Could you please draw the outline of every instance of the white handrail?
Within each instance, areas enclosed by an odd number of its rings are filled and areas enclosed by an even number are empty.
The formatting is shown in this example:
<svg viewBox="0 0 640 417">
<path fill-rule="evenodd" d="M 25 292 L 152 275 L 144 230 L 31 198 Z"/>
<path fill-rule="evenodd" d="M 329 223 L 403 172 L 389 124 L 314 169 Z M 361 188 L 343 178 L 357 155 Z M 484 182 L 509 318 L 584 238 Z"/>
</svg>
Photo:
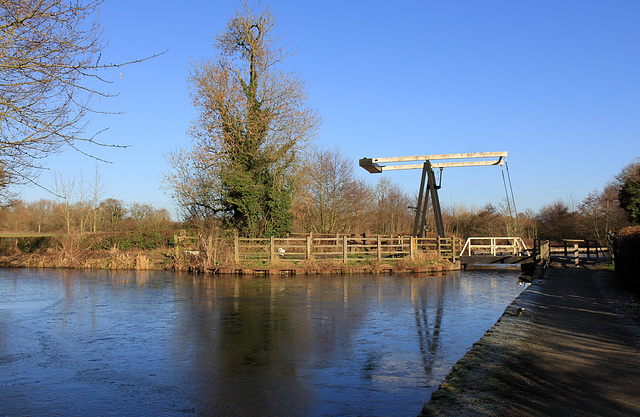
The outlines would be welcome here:
<svg viewBox="0 0 640 417">
<path fill-rule="evenodd" d="M 524 254 L 529 255 L 529 251 L 521 237 L 469 237 L 465 243 L 460 254 L 461 256 L 465 255 L 465 251 L 468 251 L 468 255 L 474 255 L 474 250 L 483 250 L 485 256 L 488 249 L 491 256 L 497 256 L 500 254 L 508 253 L 512 255 Z M 474 244 L 473 242 L 478 240 L 489 241 L 489 244 L 484 243 L 478 244 Z M 498 241 L 505 241 L 510 242 L 507 244 L 498 244 Z"/>
</svg>

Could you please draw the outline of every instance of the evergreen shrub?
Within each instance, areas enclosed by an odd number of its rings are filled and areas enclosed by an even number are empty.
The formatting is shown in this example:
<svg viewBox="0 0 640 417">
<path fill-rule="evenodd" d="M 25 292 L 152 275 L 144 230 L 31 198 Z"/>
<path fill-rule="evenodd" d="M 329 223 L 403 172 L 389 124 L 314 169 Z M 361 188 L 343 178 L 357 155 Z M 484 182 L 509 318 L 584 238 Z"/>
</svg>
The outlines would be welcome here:
<svg viewBox="0 0 640 417">
<path fill-rule="evenodd" d="M 640 276 L 639 272 L 640 266 L 640 226 L 634 226 L 622 229 L 616 236 L 614 242 L 614 255 L 615 271 L 622 282 L 630 289 L 639 294 L 640 294 Z"/>
</svg>

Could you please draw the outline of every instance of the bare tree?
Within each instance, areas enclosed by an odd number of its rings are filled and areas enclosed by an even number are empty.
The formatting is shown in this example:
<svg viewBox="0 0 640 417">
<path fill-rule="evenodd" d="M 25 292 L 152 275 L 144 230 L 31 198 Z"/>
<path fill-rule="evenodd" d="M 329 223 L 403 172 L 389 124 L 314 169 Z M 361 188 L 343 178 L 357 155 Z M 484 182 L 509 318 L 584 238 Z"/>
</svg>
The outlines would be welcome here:
<svg viewBox="0 0 640 417">
<path fill-rule="evenodd" d="M 583 217 L 583 227 L 587 235 L 600 241 L 604 242 L 609 232 L 617 231 L 627 226 L 631 225 L 627 218 L 626 212 L 620 206 L 618 199 L 620 189 L 620 185 L 613 180 L 606 185 L 602 191 L 595 190 L 588 194 L 580 205 L 580 212 Z"/>
<path fill-rule="evenodd" d="M 86 153 L 78 147 L 80 142 L 109 146 L 96 141 L 94 135 L 85 135 L 86 114 L 91 111 L 91 95 L 106 97 L 110 95 L 95 88 L 109 82 L 100 75 L 100 70 L 126 65 L 141 60 L 118 64 L 101 64 L 101 52 L 105 45 L 101 37 L 101 30 L 96 20 L 98 7 L 102 0 L 2 0 L 0 7 L 0 187 L 13 183 L 22 183 L 32 181 L 42 163 L 42 158 L 70 147 Z"/>
<path fill-rule="evenodd" d="M 580 214 L 570 210 L 567 204 L 561 201 L 557 201 L 541 208 L 538 214 L 538 219 L 540 223 L 539 232 L 541 238 L 554 240 L 571 239 L 581 238 L 582 236 L 579 230 Z"/>
<path fill-rule="evenodd" d="M 384 176 L 379 180 L 373 191 L 376 208 L 375 218 L 377 219 L 376 225 L 378 232 L 383 234 L 406 233 L 411 233 L 412 224 L 412 219 L 409 207 L 412 201 L 402 188 Z"/>
<path fill-rule="evenodd" d="M 91 201 L 92 228 L 92 230 L 95 234 L 97 231 L 97 225 L 98 215 L 99 201 L 102 197 L 103 193 L 103 189 L 101 183 L 101 179 L 98 168 L 98 166 L 96 163 L 95 170 L 95 175 L 93 185 L 92 183 L 93 191 Z"/>
<path fill-rule="evenodd" d="M 214 61 L 202 61 L 194 64 L 190 79 L 193 89 L 193 101 L 200 114 L 193 127 L 193 151 L 185 150 L 169 155 L 169 163 L 177 171 L 165 177 L 165 183 L 172 191 L 178 202 L 190 212 L 202 212 L 207 216 L 218 216 L 245 235 L 285 235 L 290 227 L 291 182 L 290 175 L 298 153 L 316 133 L 321 119 L 306 104 L 306 86 L 295 75 L 278 70 L 277 66 L 288 54 L 274 36 L 275 19 L 267 10 L 257 13 L 246 4 L 228 23 L 226 30 L 219 34 L 215 45 L 221 53 Z M 190 155 L 190 162 L 176 162 L 180 155 Z"/>
<path fill-rule="evenodd" d="M 33 229 L 40 233 L 44 231 L 54 231 L 53 224 L 56 210 L 56 206 L 55 202 L 50 200 L 40 199 L 40 200 L 27 204 L 28 209 L 31 214 L 31 221 L 33 225 Z"/>
<path fill-rule="evenodd" d="M 354 171 L 355 162 L 343 155 L 339 148 L 329 149 L 318 149 L 308 154 L 299 183 L 294 205 L 299 229 L 320 233 L 347 232 L 351 230 L 356 220 L 356 213 L 361 213 L 363 207 L 370 198 L 370 190 L 364 196 L 361 189 L 366 188 L 356 177 Z"/>
<path fill-rule="evenodd" d="M 110 231 L 118 231 L 127 211 L 122 201 L 112 198 L 107 198 L 99 204 L 100 215 L 103 228 L 103 230 Z"/>
<path fill-rule="evenodd" d="M 164 174 L 163 179 L 164 186 L 171 192 L 171 196 L 175 199 L 182 212 L 181 214 L 184 220 L 201 220 L 218 217 L 224 210 L 222 202 L 223 191 L 220 185 L 219 167 L 208 162 L 209 156 L 203 148 L 194 146 L 191 150 L 183 149 L 169 153 L 166 158 L 170 171 Z"/>
<path fill-rule="evenodd" d="M 160 229 L 161 225 L 169 223 L 171 219 L 169 212 L 165 209 L 157 209 L 150 204 L 138 203 L 131 203 L 128 207 L 128 216 L 127 220 L 131 222 L 132 228 L 140 230 L 141 229 L 147 230 L 154 229 Z"/>
<path fill-rule="evenodd" d="M 65 230 L 67 234 L 70 234 L 72 229 L 73 207 L 73 201 L 75 193 L 76 183 L 75 175 L 70 178 L 65 178 L 61 173 L 57 173 L 54 177 L 55 185 L 55 194 L 58 201 L 57 205 L 65 221 Z"/>
</svg>

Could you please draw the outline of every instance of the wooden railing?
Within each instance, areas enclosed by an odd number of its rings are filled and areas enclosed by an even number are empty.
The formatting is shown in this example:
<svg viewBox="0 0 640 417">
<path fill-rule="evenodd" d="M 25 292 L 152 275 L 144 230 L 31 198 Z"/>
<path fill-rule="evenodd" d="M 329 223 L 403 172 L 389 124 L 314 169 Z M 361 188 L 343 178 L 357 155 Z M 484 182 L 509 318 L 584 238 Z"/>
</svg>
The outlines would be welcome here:
<svg viewBox="0 0 640 417">
<path fill-rule="evenodd" d="M 551 252 L 550 249 L 550 241 L 546 240 L 534 239 L 534 245 L 533 249 L 535 262 L 539 264 L 544 268 L 546 268 L 546 266 L 550 261 Z"/>
<path fill-rule="evenodd" d="M 233 257 L 236 263 L 241 264 L 251 261 L 274 261 L 297 262 L 309 259 L 336 261 L 340 262 L 383 261 L 406 258 L 415 259 L 424 254 L 433 254 L 452 261 L 457 261 L 461 255 L 526 255 L 533 251 L 536 261 L 548 261 L 549 257 L 560 255 L 578 257 L 604 256 L 608 248 L 600 246 L 597 241 L 585 240 L 543 241 L 536 239 L 532 250 L 527 249 L 522 239 L 510 237 L 473 237 L 468 239 L 463 247 L 460 238 L 419 238 L 407 236 L 397 236 L 381 235 L 377 236 L 317 235 L 311 234 L 294 236 L 287 238 L 246 238 L 236 237 L 229 240 L 223 238 L 221 244 L 233 249 Z M 174 245 L 177 256 L 184 252 L 194 254 L 198 252 L 198 242 L 201 237 L 183 234 L 174 236 Z"/>
<path fill-rule="evenodd" d="M 561 241 L 550 241 L 550 249 L 552 254 L 560 254 L 563 256 L 574 256 L 576 249 L 579 254 L 585 254 L 589 259 L 592 255 L 597 258 L 606 256 L 604 252 L 609 250 L 606 246 L 601 245 L 598 241 L 594 240 L 570 239 L 565 239 Z"/>
<path fill-rule="evenodd" d="M 418 238 L 407 236 L 382 236 L 360 237 L 341 235 L 333 237 L 308 235 L 303 237 L 277 238 L 245 238 L 235 237 L 233 242 L 235 262 L 239 263 L 249 260 L 278 260 L 294 262 L 308 259 L 331 260 L 342 262 L 352 262 L 396 259 L 408 257 L 413 260 L 421 253 L 431 253 L 453 261 L 457 260 L 459 251 L 462 245 L 460 238 Z"/>
<path fill-rule="evenodd" d="M 605 246 L 603 247 L 598 241 L 594 240 L 569 239 L 565 239 L 561 241 L 541 241 L 537 238 L 534 242 L 535 247 L 542 246 L 542 242 L 546 242 L 549 259 L 551 257 L 563 257 L 568 259 L 572 259 L 575 265 L 579 265 L 581 257 L 591 258 L 592 256 L 596 258 L 607 257 L 606 252 L 610 252 L 609 248 Z"/>
<path fill-rule="evenodd" d="M 173 240 L 173 246 L 175 250 L 175 254 L 176 258 L 179 257 L 180 253 L 186 251 L 188 252 L 196 250 L 199 242 L 200 236 L 194 236 L 188 235 L 183 232 L 182 234 L 178 234 L 174 235 Z"/>
</svg>

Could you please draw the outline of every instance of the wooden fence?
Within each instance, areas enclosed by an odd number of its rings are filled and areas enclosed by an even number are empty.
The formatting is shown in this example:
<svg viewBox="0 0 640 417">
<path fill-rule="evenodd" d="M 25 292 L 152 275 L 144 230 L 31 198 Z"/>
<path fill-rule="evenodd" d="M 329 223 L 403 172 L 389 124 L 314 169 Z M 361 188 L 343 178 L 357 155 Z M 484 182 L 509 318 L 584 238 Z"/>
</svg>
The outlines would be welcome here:
<svg viewBox="0 0 640 417">
<path fill-rule="evenodd" d="M 608 256 L 610 251 L 608 247 L 600 244 L 598 241 L 594 240 L 570 239 L 565 239 L 561 241 L 549 241 L 549 249 L 551 256 L 574 256 L 576 248 L 580 256 L 586 256 L 587 258 L 594 257 L 596 258 Z M 535 239 L 533 244 L 537 244 L 540 239 Z"/>
<path fill-rule="evenodd" d="M 302 237 L 278 238 L 245 238 L 235 237 L 233 242 L 235 263 L 252 260 L 300 262 L 307 259 L 330 260 L 342 262 L 351 262 L 405 258 L 415 259 L 419 253 L 425 253 L 436 254 L 444 258 L 454 261 L 458 259 L 462 243 L 459 238 L 418 238 L 407 236 L 374 236 L 370 237 L 336 236 L 332 237 L 307 235 Z"/>
</svg>

